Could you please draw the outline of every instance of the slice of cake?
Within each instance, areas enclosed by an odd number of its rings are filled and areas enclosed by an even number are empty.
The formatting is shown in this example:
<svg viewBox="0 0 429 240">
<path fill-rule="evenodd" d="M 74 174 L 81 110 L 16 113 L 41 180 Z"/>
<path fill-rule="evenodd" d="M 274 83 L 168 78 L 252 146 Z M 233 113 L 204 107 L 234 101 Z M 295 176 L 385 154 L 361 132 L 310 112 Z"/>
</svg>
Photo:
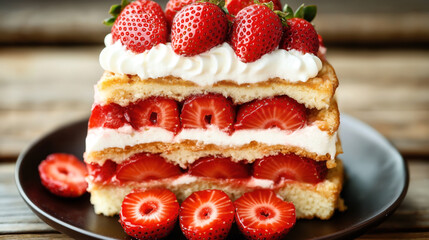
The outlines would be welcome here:
<svg viewBox="0 0 429 240">
<path fill-rule="evenodd" d="M 342 152 L 338 129 L 340 123 L 338 107 L 334 95 L 339 82 L 333 68 L 319 52 L 319 38 L 311 24 L 302 18 L 314 18 L 312 11 L 301 11 L 281 19 L 267 5 L 252 5 L 237 13 L 230 28 L 225 13 L 213 3 L 189 4 L 178 12 L 169 25 L 159 4 L 146 0 L 140 0 L 113 12 L 119 15 L 105 41 L 106 46 L 100 54 L 100 62 L 105 71 L 95 87 L 95 99 L 89 123 L 84 157 L 89 170 L 88 189 L 96 212 L 109 216 L 118 214 L 124 197 L 134 189 L 167 188 L 174 192 L 180 202 L 196 191 L 207 189 L 221 189 L 233 200 L 250 191 L 257 189 L 271 189 L 284 199 L 295 203 L 297 218 L 330 218 L 336 209 L 343 209 L 343 203 L 339 196 L 343 182 L 343 166 L 337 155 Z M 171 31 L 171 42 L 166 40 Z M 302 40 L 300 32 L 305 32 Z M 260 19 L 253 22 L 248 19 Z"/>
</svg>

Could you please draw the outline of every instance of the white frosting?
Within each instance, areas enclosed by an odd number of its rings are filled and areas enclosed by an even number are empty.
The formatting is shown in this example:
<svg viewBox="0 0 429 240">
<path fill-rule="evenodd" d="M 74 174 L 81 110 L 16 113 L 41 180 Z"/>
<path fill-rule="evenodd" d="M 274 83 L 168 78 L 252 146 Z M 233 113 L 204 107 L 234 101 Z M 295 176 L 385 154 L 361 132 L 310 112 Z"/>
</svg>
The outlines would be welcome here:
<svg viewBox="0 0 429 240">
<path fill-rule="evenodd" d="M 238 146 L 250 143 L 253 141 L 270 145 L 275 145 L 279 144 L 295 146 L 320 155 L 330 154 L 332 160 L 335 158 L 336 152 L 337 133 L 330 135 L 326 132 L 321 130 L 315 125 L 306 126 L 293 132 L 280 130 L 279 128 L 251 130 L 237 130 L 230 135 L 213 126 L 207 129 L 182 129 L 180 133 L 176 135 L 162 128 L 154 127 L 149 127 L 135 131 L 131 126 L 126 125 L 118 129 L 100 128 L 92 128 L 88 130 L 88 134 L 86 140 L 86 152 L 100 151 L 111 147 L 125 148 L 127 146 L 132 146 L 138 144 L 154 142 L 164 142 L 171 143 L 180 142 L 184 140 L 195 140 L 203 144 L 214 144 L 222 146 Z"/>
<path fill-rule="evenodd" d="M 322 63 L 320 59 L 313 54 L 308 53 L 304 54 L 296 50 L 287 51 L 283 49 L 278 49 L 268 54 L 266 54 L 256 61 L 249 63 L 244 63 L 240 61 L 229 44 L 225 43 L 213 48 L 208 51 L 192 57 L 187 57 L 175 54 L 171 47 L 170 43 L 163 44 L 159 44 L 151 49 L 139 54 L 134 53 L 128 50 L 122 45 L 120 41 L 113 42 L 111 34 L 108 34 L 105 38 L 105 43 L 106 47 L 102 50 L 99 60 L 102 67 L 106 70 L 116 73 L 138 75 L 141 79 L 162 77 L 169 76 L 175 76 L 195 83 L 201 86 L 213 85 L 215 83 L 224 80 L 234 81 L 238 84 L 263 82 L 271 78 L 279 77 L 291 81 L 289 82 L 307 81 L 308 79 L 316 76 L 322 67 Z"/>
</svg>

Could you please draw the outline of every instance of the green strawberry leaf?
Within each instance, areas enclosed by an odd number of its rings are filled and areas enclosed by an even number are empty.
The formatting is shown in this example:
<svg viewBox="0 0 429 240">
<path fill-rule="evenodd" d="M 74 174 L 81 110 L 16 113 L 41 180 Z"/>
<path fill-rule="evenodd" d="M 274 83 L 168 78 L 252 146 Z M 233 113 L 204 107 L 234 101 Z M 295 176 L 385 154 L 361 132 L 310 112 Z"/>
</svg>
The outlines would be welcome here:
<svg viewBox="0 0 429 240">
<path fill-rule="evenodd" d="M 298 6 L 300 7 L 295 11 L 294 16 L 294 17 L 299 18 L 304 18 L 304 4 L 300 5 L 302 6 Z"/>
<path fill-rule="evenodd" d="M 273 12 L 277 14 L 277 15 L 280 19 L 282 23 L 282 25 L 286 27 L 287 25 L 288 27 L 287 22 L 287 18 L 288 20 L 287 16 L 289 16 L 284 12 L 277 10 L 276 10 Z"/>
<path fill-rule="evenodd" d="M 287 4 L 285 4 L 283 8 L 283 12 L 286 14 L 286 18 L 288 19 L 293 18 L 294 14 L 292 8 Z"/>
<path fill-rule="evenodd" d="M 308 21 L 309 22 L 311 22 L 315 17 L 317 13 L 317 6 L 315 5 L 309 5 L 304 8 L 304 19 Z"/>
<path fill-rule="evenodd" d="M 108 26 L 112 26 L 117 18 L 121 12 L 130 2 L 129 0 L 122 0 L 121 3 L 121 4 L 112 5 L 108 13 L 112 15 L 112 17 L 108 18 L 103 21 L 103 25 L 104 24 Z"/>
</svg>

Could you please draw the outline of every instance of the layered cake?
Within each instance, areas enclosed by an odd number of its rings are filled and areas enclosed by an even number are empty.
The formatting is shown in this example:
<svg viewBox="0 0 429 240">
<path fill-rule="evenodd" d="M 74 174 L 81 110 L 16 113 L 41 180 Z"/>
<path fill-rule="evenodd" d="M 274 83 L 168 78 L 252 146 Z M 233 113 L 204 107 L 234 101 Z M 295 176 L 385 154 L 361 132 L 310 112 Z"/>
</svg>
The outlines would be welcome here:
<svg viewBox="0 0 429 240">
<path fill-rule="evenodd" d="M 256 189 L 273 189 L 280 197 L 295 204 L 297 218 L 312 218 L 329 219 L 336 209 L 343 209 L 343 203 L 339 196 L 343 182 L 343 166 L 337 155 L 342 152 L 338 129 L 340 123 L 338 107 L 334 96 L 338 81 L 333 67 L 325 60 L 320 40 L 310 21 L 314 16 L 308 11 L 276 15 L 268 5 L 253 5 L 229 17 L 215 4 L 203 3 L 181 6 L 173 18 L 167 8 L 167 19 L 159 4 L 146 0 L 141 0 L 129 5 L 112 8 L 111 12 L 116 16 L 111 32 L 104 38 L 105 46 L 100 55 L 100 63 L 105 72 L 95 86 L 94 102 L 88 126 L 84 159 L 89 170 L 88 187 L 96 213 L 111 216 L 119 213 L 124 197 L 134 189 L 166 188 L 172 191 L 180 202 L 194 192 L 206 189 L 218 189 L 223 191 L 233 200 Z M 196 21 L 198 16 L 210 16 Z M 256 18 L 262 21 L 248 20 Z"/>
</svg>

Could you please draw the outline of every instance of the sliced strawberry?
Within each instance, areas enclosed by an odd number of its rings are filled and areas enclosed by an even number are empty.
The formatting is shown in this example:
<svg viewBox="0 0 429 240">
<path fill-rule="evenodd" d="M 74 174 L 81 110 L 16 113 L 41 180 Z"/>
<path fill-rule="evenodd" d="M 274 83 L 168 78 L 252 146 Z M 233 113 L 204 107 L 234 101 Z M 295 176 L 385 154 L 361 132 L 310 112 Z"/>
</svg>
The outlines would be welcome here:
<svg viewBox="0 0 429 240">
<path fill-rule="evenodd" d="M 194 192 L 187 198 L 183 202 L 180 209 L 179 221 L 183 233 L 187 239 L 225 239 L 232 225 L 234 218 L 234 207 L 232 202 L 224 192 L 219 190 L 204 190 L 202 191 Z"/>
<path fill-rule="evenodd" d="M 105 105 L 96 105 L 93 107 L 89 121 L 88 127 L 91 128 L 101 127 L 110 128 L 116 129 L 121 127 L 127 122 L 124 116 L 124 108 L 117 104 L 113 103 Z"/>
<path fill-rule="evenodd" d="M 240 10 L 250 5 L 256 4 L 255 3 L 255 2 L 251 0 L 227 0 L 226 3 L 226 8 L 227 8 L 229 13 L 235 16 L 236 15 L 237 15 Z M 276 10 L 280 10 L 282 9 L 282 5 L 280 1 L 281 0 L 261 0 L 260 3 L 266 3 L 273 2 L 273 9 Z"/>
<path fill-rule="evenodd" d="M 158 179 L 167 178 L 179 175 L 182 173 L 180 167 L 168 162 L 163 158 L 157 155 L 149 154 L 145 153 L 141 153 L 132 156 L 129 160 L 119 166 L 116 176 L 118 180 L 123 181 L 131 181 L 140 182 L 150 180 Z"/>
<path fill-rule="evenodd" d="M 140 190 L 134 191 L 128 194 L 123 200 L 120 213 L 120 222 L 125 232 L 129 235 L 138 239 L 158 239 L 167 236 L 173 229 L 178 217 L 179 211 L 179 204 L 174 193 L 166 189 L 152 189 L 144 191 Z"/>
<path fill-rule="evenodd" d="M 178 12 L 185 6 L 190 4 L 196 2 L 196 0 L 169 0 L 167 3 L 165 10 L 165 15 L 169 26 L 171 26 L 174 18 L 177 13 Z"/>
<path fill-rule="evenodd" d="M 237 114 L 237 121 L 235 125 L 235 130 L 246 129 L 267 129 L 276 127 L 281 129 L 294 131 L 302 127 L 306 124 L 306 110 L 304 105 L 298 103 L 294 100 L 286 96 L 269 98 L 257 100 L 241 106 Z"/>
<path fill-rule="evenodd" d="M 92 177 L 92 181 L 99 183 L 106 183 L 110 181 L 114 175 L 116 171 L 117 164 L 111 160 L 107 160 L 102 166 L 96 163 L 86 164 L 88 170 L 88 174 Z"/>
<path fill-rule="evenodd" d="M 119 40 L 127 49 L 136 53 L 140 53 L 150 49 L 154 46 L 160 43 L 166 43 L 168 30 L 167 27 L 167 22 L 163 11 L 161 7 L 158 3 L 148 0 L 136 0 L 127 5 L 120 13 L 113 25 L 111 30 L 112 38 L 115 42 Z"/>
<path fill-rule="evenodd" d="M 283 37 L 279 47 L 286 50 L 293 50 L 291 49 L 297 50 L 304 53 L 308 53 L 317 54 L 319 48 L 319 44 L 318 35 L 312 24 L 304 19 L 300 18 L 292 18 L 287 20 L 287 25 L 289 26 L 284 27 Z"/>
<path fill-rule="evenodd" d="M 325 179 L 327 174 L 327 170 L 326 163 L 322 161 L 318 162 L 311 159 L 302 157 L 292 154 L 284 155 L 280 154 L 278 155 L 265 157 L 256 161 L 253 167 L 253 176 L 256 178 L 269 179 L 274 181 L 277 183 L 284 179 L 288 179 L 315 184 L 320 182 Z"/>
<path fill-rule="evenodd" d="M 128 107 L 127 115 L 129 119 L 131 125 L 136 129 L 143 127 L 151 126 L 156 127 L 160 127 L 172 132 L 176 133 L 180 127 L 179 112 L 177 103 L 173 100 L 162 97 L 152 97 L 147 99 L 139 101 L 133 104 Z"/>
<path fill-rule="evenodd" d="M 219 158 L 211 156 L 212 157 L 205 157 L 198 160 L 192 164 L 189 168 L 188 173 L 195 176 L 201 176 L 215 178 L 227 179 L 242 178 L 246 178 L 250 176 L 250 169 L 248 165 L 243 163 L 232 162 L 230 158 Z"/>
<path fill-rule="evenodd" d="M 283 32 L 282 23 L 278 16 L 268 7 L 264 5 L 253 4 L 244 8 L 238 12 L 232 26 L 231 41 L 231 45 L 234 50 L 235 54 L 239 57 L 242 62 L 252 62 L 258 60 L 265 54 L 269 53 L 278 48 Z"/>
<path fill-rule="evenodd" d="M 171 46 L 176 54 L 187 56 L 193 56 L 205 52 L 218 45 L 224 42 L 226 38 L 228 30 L 228 21 L 225 12 L 218 6 L 210 2 L 197 2 L 192 4 L 191 4 L 184 7 L 178 12 L 172 22 L 171 35 Z"/>
<path fill-rule="evenodd" d="M 85 179 L 87 172 L 86 165 L 73 155 L 62 153 L 55 153 L 47 156 L 47 158 L 40 163 L 38 169 L 42 184 L 44 186 L 51 192 L 56 195 L 64 197 L 79 197 L 85 193 L 88 185 Z"/>
<path fill-rule="evenodd" d="M 295 208 L 293 204 L 289 202 L 286 202 L 279 198 L 274 191 L 266 189 L 261 189 L 246 193 L 234 202 L 234 204 L 236 211 L 235 218 L 238 228 L 247 239 L 257 240 L 262 239 L 270 240 L 273 239 L 282 239 L 294 225 L 296 221 Z"/>
<path fill-rule="evenodd" d="M 219 129 L 230 133 L 233 129 L 233 124 L 235 117 L 235 113 L 234 108 L 231 101 L 227 99 L 221 95 L 215 94 L 208 94 L 204 95 L 199 95 L 188 98 L 184 103 L 182 109 L 181 116 L 182 128 L 200 128 L 207 129 L 211 125 L 216 125 Z"/>
</svg>

